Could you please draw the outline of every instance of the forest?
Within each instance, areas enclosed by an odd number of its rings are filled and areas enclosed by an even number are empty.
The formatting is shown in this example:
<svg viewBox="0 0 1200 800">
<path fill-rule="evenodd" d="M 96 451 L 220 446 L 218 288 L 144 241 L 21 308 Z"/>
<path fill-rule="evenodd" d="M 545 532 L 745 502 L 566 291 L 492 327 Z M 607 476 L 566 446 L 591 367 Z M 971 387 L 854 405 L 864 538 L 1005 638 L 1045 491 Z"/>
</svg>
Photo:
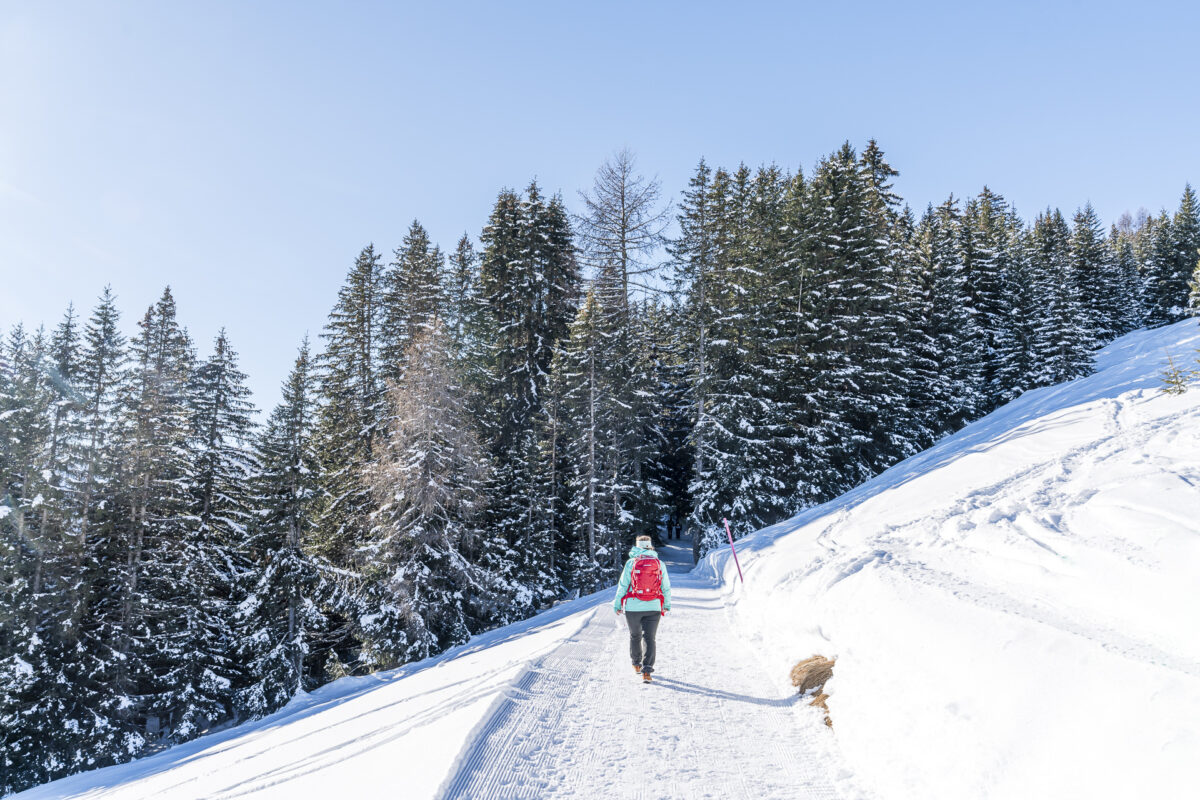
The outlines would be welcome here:
<svg viewBox="0 0 1200 800">
<path fill-rule="evenodd" d="M 0 345 L 0 794 L 140 756 L 225 725 L 260 717 L 324 682 L 420 660 L 549 606 L 611 585 L 635 535 L 692 536 L 699 556 L 721 544 L 727 517 L 736 538 L 835 497 L 1026 391 L 1088 375 L 1094 349 L 1137 328 L 1168 324 L 1200 311 L 1200 209 L 1189 185 L 1174 212 L 1127 214 L 1107 227 L 1089 204 L 1068 215 L 1050 207 L 1027 219 L 991 188 L 914 212 L 892 189 L 896 172 L 874 140 L 859 152 L 848 143 L 807 171 L 698 164 L 688 185 L 671 198 L 622 150 L 601 166 L 575 209 L 537 184 L 500 191 L 483 228 L 443 250 L 415 220 L 389 254 L 369 243 L 353 258 L 319 338 L 300 342 L 278 406 L 259 414 L 229 337 L 195 343 L 167 287 L 126 338 L 116 290 L 106 287 L 88 312 L 69 307 L 52 328 L 7 327 Z"/>
</svg>

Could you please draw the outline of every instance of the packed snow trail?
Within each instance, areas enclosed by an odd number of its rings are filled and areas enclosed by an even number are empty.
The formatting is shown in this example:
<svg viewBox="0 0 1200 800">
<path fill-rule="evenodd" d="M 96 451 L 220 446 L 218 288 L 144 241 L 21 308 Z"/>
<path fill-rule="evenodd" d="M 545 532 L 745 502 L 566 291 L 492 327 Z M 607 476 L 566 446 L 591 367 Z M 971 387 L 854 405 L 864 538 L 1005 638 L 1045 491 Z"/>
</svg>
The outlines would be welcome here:
<svg viewBox="0 0 1200 800">
<path fill-rule="evenodd" d="M 611 610 L 611 598 L 600 606 L 574 636 L 529 667 L 468 743 L 441 795 L 446 800 L 510 800 L 550 798 L 742 798 L 791 800 L 840 797 L 831 774 L 837 759 L 822 716 L 775 676 L 767 675 L 731 627 L 716 585 L 683 572 L 691 568 L 689 543 L 663 549 L 672 577 L 672 609 L 660 624 L 654 683 L 645 686 L 629 665 L 627 624 Z"/>
</svg>

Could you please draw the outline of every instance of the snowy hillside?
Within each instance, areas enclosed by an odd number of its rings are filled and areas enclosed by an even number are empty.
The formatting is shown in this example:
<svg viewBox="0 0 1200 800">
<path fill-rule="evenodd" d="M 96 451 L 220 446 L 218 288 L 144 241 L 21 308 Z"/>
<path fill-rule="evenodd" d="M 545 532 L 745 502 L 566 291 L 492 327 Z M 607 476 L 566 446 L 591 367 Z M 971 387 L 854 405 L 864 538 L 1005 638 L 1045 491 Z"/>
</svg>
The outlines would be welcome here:
<svg viewBox="0 0 1200 800">
<path fill-rule="evenodd" d="M 1179 397 L 1159 393 L 1166 352 L 1189 364 L 1200 341 L 1200 328 L 1192 321 L 1123 337 L 1100 353 L 1095 376 L 1032 392 L 834 502 L 758 533 L 743 546 L 744 590 L 725 554 L 716 554 L 707 568 L 724 579 L 732 614 L 775 674 L 812 651 L 838 657 L 834 678 L 826 687 L 839 745 L 863 785 L 886 798 L 1014 798 L 1181 797 L 1200 787 L 1200 453 L 1200 386 Z"/>
<path fill-rule="evenodd" d="M 141 761 L 71 777 L 18 795 L 25 800 L 76 797 L 98 798 L 519 797 L 871 797 L 894 798 L 1175 797 L 1200 783 L 1200 629 L 1195 623 L 1200 562 L 1200 386 L 1179 397 L 1157 392 L 1166 352 L 1188 357 L 1200 343 L 1195 321 L 1124 337 L 1101 352 L 1095 376 L 1032 392 L 833 502 L 755 534 L 739 544 L 744 585 L 726 551 L 715 552 L 689 577 L 673 570 L 674 606 L 659 630 L 659 683 L 646 687 L 629 672 L 623 635 L 607 592 L 575 601 L 425 662 L 375 676 L 337 681 L 260 722 L 208 736 Z M 814 653 L 838 658 L 828 690 L 833 732 L 786 685 L 791 664 Z"/>
</svg>

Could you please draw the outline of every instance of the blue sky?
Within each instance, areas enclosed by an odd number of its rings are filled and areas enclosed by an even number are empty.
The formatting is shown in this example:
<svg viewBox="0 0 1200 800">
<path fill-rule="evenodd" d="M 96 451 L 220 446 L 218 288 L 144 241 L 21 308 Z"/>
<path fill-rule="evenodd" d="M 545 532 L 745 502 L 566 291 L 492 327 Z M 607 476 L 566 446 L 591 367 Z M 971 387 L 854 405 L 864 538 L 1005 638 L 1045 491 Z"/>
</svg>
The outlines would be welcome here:
<svg viewBox="0 0 1200 800">
<path fill-rule="evenodd" d="M 605 156 L 626 145 L 675 197 L 702 156 L 714 165 L 774 163 L 804 170 L 847 138 L 858 147 L 874 136 L 901 172 L 895 186 L 915 208 L 992 185 L 1028 217 L 1049 205 L 1070 211 L 1090 200 L 1106 221 L 1126 210 L 1175 208 L 1185 181 L 1200 182 L 1195 40 L 1200 14 L 1188 3 L 866 3 L 584 3 L 0 2 L 0 325 L 55 323 L 70 300 L 86 315 L 106 282 L 118 293 L 127 329 L 168 283 L 176 294 L 182 319 L 205 352 L 222 324 L 240 352 L 259 404 L 270 407 L 304 333 L 317 335 L 354 254 L 371 240 L 390 255 L 415 217 L 448 249 L 465 230 L 477 237 L 500 187 L 524 187 L 533 177 L 572 204 Z"/>
</svg>

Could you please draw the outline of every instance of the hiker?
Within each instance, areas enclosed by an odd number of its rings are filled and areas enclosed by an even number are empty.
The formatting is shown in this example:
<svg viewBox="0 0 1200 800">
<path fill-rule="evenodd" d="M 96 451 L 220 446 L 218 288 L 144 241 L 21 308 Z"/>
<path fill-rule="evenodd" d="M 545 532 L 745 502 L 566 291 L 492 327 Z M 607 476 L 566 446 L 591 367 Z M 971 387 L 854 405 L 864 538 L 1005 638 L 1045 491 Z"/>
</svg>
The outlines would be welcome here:
<svg viewBox="0 0 1200 800">
<path fill-rule="evenodd" d="M 619 581 L 613 605 L 617 614 L 625 613 L 630 633 L 630 653 L 635 673 L 641 673 L 644 683 L 650 683 L 655 661 L 656 650 L 655 637 L 660 618 L 670 609 L 670 584 L 667 572 L 654 549 L 651 538 L 641 534 L 636 539 Z"/>
</svg>

